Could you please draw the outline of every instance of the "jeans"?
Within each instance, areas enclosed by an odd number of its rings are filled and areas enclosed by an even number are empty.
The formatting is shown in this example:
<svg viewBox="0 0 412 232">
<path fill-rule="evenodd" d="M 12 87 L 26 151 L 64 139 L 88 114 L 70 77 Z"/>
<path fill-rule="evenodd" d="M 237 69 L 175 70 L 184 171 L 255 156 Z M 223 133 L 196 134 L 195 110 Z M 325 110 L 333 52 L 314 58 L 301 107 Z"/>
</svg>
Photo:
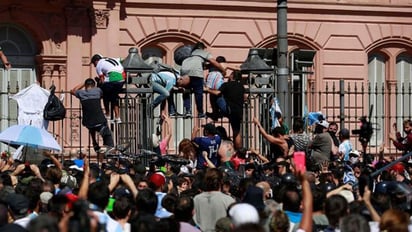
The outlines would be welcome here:
<svg viewBox="0 0 412 232">
<path fill-rule="evenodd" d="M 198 114 L 203 114 L 203 88 L 204 80 L 203 78 L 191 76 L 190 79 L 190 87 L 193 91 L 194 93 L 196 106 Z M 192 110 L 191 109 L 191 103 L 190 94 L 184 94 L 183 96 L 184 102 L 184 106 L 186 111 Z"/>
<path fill-rule="evenodd" d="M 222 114 L 225 116 L 229 115 L 230 113 L 228 109 L 227 103 L 226 102 L 223 96 L 221 96 L 217 98 L 216 103 L 218 106 Z"/>
<path fill-rule="evenodd" d="M 152 104 L 154 109 L 156 107 L 170 96 L 170 92 L 164 87 L 161 84 L 154 82 L 153 81 L 152 86 L 154 92 L 160 94 L 154 100 Z"/>
</svg>

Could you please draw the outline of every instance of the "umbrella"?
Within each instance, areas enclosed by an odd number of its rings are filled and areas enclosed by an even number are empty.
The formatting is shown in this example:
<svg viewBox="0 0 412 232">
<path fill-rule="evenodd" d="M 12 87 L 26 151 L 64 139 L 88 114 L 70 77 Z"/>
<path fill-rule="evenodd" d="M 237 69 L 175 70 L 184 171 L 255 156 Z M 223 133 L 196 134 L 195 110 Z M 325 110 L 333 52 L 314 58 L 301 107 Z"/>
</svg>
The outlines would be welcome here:
<svg viewBox="0 0 412 232">
<path fill-rule="evenodd" d="M 61 151 L 61 147 L 53 137 L 47 130 L 29 125 L 13 125 L 0 133 L 0 142 L 12 145 L 22 145 L 35 148 L 52 150 Z"/>
</svg>

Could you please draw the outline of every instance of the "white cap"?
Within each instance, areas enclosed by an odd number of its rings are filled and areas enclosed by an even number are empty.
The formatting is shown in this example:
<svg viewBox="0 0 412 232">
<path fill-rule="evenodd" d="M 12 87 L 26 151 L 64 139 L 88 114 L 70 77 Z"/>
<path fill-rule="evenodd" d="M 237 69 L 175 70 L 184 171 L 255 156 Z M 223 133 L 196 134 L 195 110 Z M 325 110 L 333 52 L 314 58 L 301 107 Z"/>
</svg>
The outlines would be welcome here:
<svg viewBox="0 0 412 232">
<path fill-rule="evenodd" d="M 355 200 L 354 197 L 353 193 L 351 191 L 347 190 L 342 190 L 337 194 L 343 196 L 347 201 L 349 203 L 353 202 Z"/>
<path fill-rule="evenodd" d="M 322 127 L 327 128 L 329 127 L 329 123 L 325 120 L 322 120 L 317 123 L 318 124 L 322 126 Z"/>
<path fill-rule="evenodd" d="M 250 223 L 259 223 L 260 219 L 259 220 L 259 215 L 255 207 L 247 203 L 240 203 L 233 205 L 229 211 L 229 215 L 231 218 L 232 222 L 235 227 L 237 227 L 243 224 Z"/>
</svg>

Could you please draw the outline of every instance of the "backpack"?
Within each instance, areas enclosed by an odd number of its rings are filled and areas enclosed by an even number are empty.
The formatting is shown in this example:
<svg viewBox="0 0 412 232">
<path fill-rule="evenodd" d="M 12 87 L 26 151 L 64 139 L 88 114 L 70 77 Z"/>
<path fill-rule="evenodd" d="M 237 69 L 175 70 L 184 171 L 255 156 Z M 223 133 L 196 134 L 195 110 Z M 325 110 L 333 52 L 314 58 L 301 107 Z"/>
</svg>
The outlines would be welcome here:
<svg viewBox="0 0 412 232">
<path fill-rule="evenodd" d="M 43 116 L 45 120 L 54 121 L 56 121 L 64 119 L 66 115 L 66 110 L 63 104 L 60 100 L 55 94 L 55 88 L 56 88 L 53 84 L 50 89 L 51 91 L 49 96 L 48 101 L 44 107 Z"/>
<path fill-rule="evenodd" d="M 191 56 L 192 48 L 193 47 L 189 45 L 185 45 L 176 50 L 174 54 L 174 58 L 175 64 L 176 64 L 180 66 L 182 65 L 183 61 L 187 58 Z"/>
</svg>

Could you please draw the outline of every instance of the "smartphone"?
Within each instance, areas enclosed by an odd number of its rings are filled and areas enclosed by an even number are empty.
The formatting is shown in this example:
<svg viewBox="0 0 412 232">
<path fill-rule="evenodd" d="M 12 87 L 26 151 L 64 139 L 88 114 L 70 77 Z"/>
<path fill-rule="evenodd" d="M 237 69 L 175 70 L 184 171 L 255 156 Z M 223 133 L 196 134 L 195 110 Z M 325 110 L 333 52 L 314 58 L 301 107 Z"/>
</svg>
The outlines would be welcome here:
<svg viewBox="0 0 412 232">
<path fill-rule="evenodd" d="M 301 172 L 302 173 L 306 172 L 306 163 L 305 152 L 301 151 L 298 151 L 293 153 L 293 159 L 295 166 L 296 170 Z"/>
</svg>

